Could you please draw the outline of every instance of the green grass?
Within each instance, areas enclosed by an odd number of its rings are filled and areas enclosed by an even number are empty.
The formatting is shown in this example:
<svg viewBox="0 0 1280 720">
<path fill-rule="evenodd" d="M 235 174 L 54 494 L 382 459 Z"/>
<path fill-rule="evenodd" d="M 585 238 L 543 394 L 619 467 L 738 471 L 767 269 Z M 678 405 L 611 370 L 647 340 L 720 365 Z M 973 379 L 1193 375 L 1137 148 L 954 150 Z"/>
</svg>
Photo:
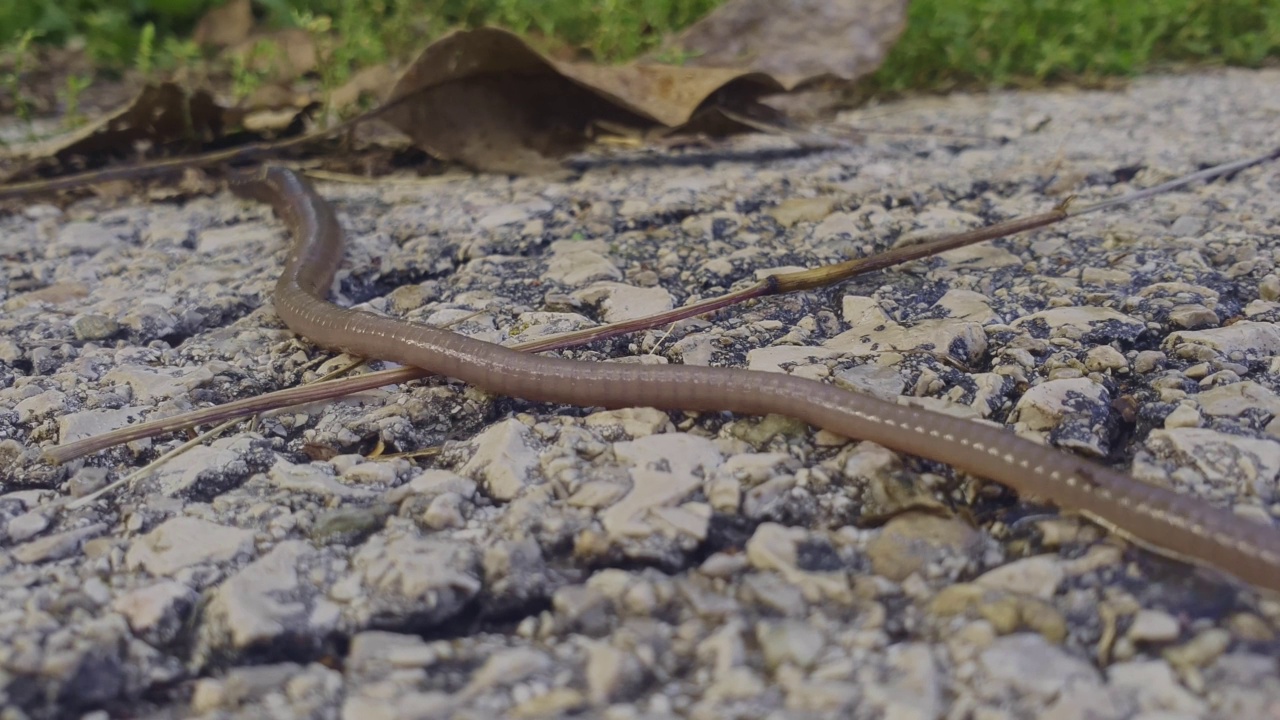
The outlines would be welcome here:
<svg viewBox="0 0 1280 720">
<path fill-rule="evenodd" d="M 1258 66 L 1268 59 L 1280 57 L 1280 0 L 1147 0 L 1140 2 L 1112 0 L 915 0 L 911 6 L 908 28 L 877 76 L 877 87 L 892 89 L 943 89 L 959 85 L 1005 85 L 1064 80 L 1093 80 L 1108 76 L 1127 76 L 1167 64 L 1204 63 Z"/>
<path fill-rule="evenodd" d="M 1280 56 L 1280 0 L 919 0 L 912 1 L 909 27 L 873 83 L 881 90 L 942 89 L 959 86 L 998 86 L 1130 75 L 1169 64 L 1205 63 L 1255 66 Z M 665 35 L 692 22 L 720 0 L 313 0 L 259 0 L 258 6 L 270 23 L 332 28 L 333 66 L 341 71 L 412 53 L 451 27 L 496 24 L 525 34 L 541 47 L 576 47 L 603 61 L 621 61 L 653 48 Z M 79 38 L 99 68 L 158 70 L 192 60 L 192 48 L 181 40 L 214 0 L 65 0 L 34 2 L 0 2 L 0 45 L 13 49 L 25 33 L 35 31 L 39 42 L 61 44 Z"/>
</svg>

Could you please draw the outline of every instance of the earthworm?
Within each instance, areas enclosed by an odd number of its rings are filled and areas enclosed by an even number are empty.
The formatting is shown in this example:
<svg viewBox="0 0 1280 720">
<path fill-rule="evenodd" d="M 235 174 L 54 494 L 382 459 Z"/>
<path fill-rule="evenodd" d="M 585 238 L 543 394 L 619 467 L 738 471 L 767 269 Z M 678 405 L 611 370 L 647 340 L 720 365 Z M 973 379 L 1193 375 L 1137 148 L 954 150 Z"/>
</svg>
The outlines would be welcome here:
<svg viewBox="0 0 1280 720">
<path fill-rule="evenodd" d="M 304 178 L 287 169 L 272 166 L 233 178 L 231 187 L 240 195 L 271 204 L 293 234 L 293 245 L 272 297 L 276 312 L 291 330 L 322 346 L 417 367 L 475 385 L 492 393 L 537 401 L 606 408 L 653 407 L 667 410 L 726 411 L 747 415 L 780 414 L 849 438 L 870 441 L 900 452 L 939 462 L 1079 513 L 1167 554 L 1227 572 L 1260 587 L 1280 591 L 1280 530 L 1163 487 L 1142 482 L 1099 463 L 1019 437 L 1005 429 L 895 403 L 816 381 L 778 373 L 704 366 L 615 364 L 533 355 L 417 323 L 339 307 L 325 298 L 344 254 L 344 234 L 332 208 Z"/>
</svg>

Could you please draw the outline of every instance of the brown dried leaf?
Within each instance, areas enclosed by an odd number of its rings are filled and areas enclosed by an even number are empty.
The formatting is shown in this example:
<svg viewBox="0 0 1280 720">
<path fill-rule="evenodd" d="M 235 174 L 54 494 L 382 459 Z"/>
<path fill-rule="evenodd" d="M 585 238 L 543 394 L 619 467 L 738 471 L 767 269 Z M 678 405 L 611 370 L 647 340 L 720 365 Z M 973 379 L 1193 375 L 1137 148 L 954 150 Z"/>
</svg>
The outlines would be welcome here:
<svg viewBox="0 0 1280 720">
<path fill-rule="evenodd" d="M 342 109 L 357 104 L 362 96 L 369 95 L 381 98 L 393 84 L 395 80 L 394 73 L 387 64 L 380 64 L 362 69 L 354 74 L 349 80 L 330 94 L 329 99 L 330 106 L 335 109 Z"/>
<path fill-rule="evenodd" d="M 13 149 L 10 157 L 37 161 L 35 165 L 27 167 L 7 180 L 15 180 L 36 175 L 50 169 L 82 166 L 88 158 L 97 164 L 106 157 L 134 158 L 147 150 L 165 146 L 184 145 L 197 148 L 212 139 L 222 136 L 227 128 L 239 124 L 239 113 L 219 106 L 208 92 L 188 92 L 172 82 L 146 87 L 124 107 L 70 134 Z"/>
<path fill-rule="evenodd" d="M 792 87 L 802 80 L 831 76 L 844 81 L 853 81 L 877 69 L 906 26 L 908 0 L 730 0 L 684 31 L 665 52 L 676 51 L 691 56 L 686 65 L 698 67 L 720 67 L 745 68 L 792 80 Z"/>
<path fill-rule="evenodd" d="M 611 67 L 552 60 L 538 53 L 517 36 L 502 30 L 484 28 L 454 33 L 429 46 L 398 80 L 380 116 L 433 156 L 483 170 L 524 174 L 556 171 L 560 167 L 552 158 L 582 147 L 593 124 L 607 124 L 644 130 L 682 126 L 708 106 L 725 106 L 743 112 L 753 107 L 757 97 L 790 89 L 791 85 L 763 74 L 729 68 L 709 69 L 640 64 Z"/>
</svg>

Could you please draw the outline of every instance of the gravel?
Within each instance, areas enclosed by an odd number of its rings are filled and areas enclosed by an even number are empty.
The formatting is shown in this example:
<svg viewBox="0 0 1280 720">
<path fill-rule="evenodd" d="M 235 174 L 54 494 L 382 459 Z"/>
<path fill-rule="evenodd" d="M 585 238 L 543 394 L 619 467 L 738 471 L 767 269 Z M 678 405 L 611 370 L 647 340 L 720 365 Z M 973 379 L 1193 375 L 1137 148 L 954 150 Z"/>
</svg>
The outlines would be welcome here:
<svg viewBox="0 0 1280 720">
<path fill-rule="evenodd" d="M 53 443 L 315 379 L 328 355 L 284 330 L 267 301 L 283 255 L 282 228 L 267 209 L 223 194 L 180 202 L 88 198 L 63 209 L 42 203 L 0 220 L 0 696 L 1 718 L 455 718 L 586 716 L 608 718 L 1256 718 L 1280 716 L 1280 603 L 1273 597 L 1136 547 L 1085 520 L 933 464 L 776 418 L 563 407 L 503 398 L 439 379 L 271 413 L 76 511 L 57 506 L 126 475 L 187 438 L 158 436 L 52 469 L 38 454 Z M 579 159 L 569 182 L 456 174 L 433 180 L 321 185 L 353 237 L 337 300 L 506 343 L 628 318 L 716 295 L 774 269 L 810 267 L 1073 202 L 1091 203 L 1280 145 L 1278 69 L 1140 78 L 1120 92 L 1064 90 L 916 99 L 844 114 L 835 126 L 867 130 L 867 141 L 849 148 L 799 148 L 788 138 L 752 136 L 682 150 L 599 153 Z M 1280 463 L 1280 166 L 1267 164 L 1212 183 L 797 295 L 777 298 L 563 354 L 584 359 L 729 365 L 808 376 L 1008 427 L 1264 521 L 1278 522 Z M 424 458 L 376 460 L 369 455 L 428 449 Z"/>
</svg>

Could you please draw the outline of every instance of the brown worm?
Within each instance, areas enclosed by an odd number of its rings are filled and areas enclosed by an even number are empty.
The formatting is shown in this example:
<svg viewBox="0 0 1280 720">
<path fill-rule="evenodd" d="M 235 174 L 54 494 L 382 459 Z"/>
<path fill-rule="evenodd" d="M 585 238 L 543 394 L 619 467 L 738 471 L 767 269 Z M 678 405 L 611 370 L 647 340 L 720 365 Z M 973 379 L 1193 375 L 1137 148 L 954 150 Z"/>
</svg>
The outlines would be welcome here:
<svg viewBox="0 0 1280 720">
<path fill-rule="evenodd" d="M 274 293 L 275 310 L 293 331 L 323 346 L 413 366 L 471 383 L 492 393 L 539 401 L 611 408 L 641 406 L 672 410 L 723 411 L 754 415 L 774 413 L 795 418 L 845 437 L 870 441 L 901 452 L 936 461 L 1076 511 L 1166 553 L 1230 573 L 1257 586 L 1280 591 L 1280 531 L 1171 490 L 1143 483 L 1103 465 L 1021 438 L 1003 429 L 893 403 L 812 380 L 776 373 L 699 366 L 629 365 L 580 361 L 532 355 L 432 327 L 335 306 L 325 298 L 344 253 L 344 235 L 330 205 L 301 177 L 284 168 L 272 168 L 232 180 L 238 194 L 271 204 L 291 230 L 295 241 Z"/>
</svg>

